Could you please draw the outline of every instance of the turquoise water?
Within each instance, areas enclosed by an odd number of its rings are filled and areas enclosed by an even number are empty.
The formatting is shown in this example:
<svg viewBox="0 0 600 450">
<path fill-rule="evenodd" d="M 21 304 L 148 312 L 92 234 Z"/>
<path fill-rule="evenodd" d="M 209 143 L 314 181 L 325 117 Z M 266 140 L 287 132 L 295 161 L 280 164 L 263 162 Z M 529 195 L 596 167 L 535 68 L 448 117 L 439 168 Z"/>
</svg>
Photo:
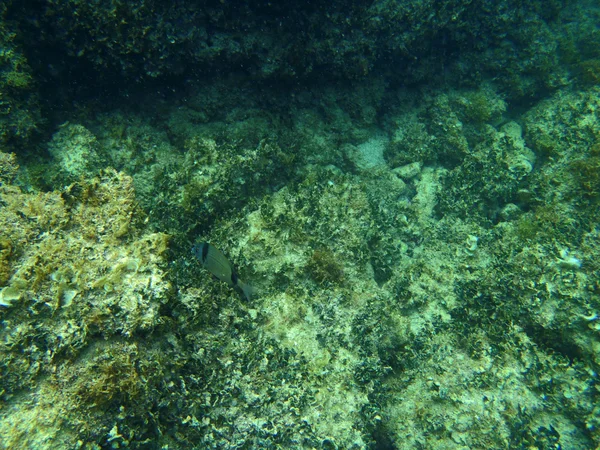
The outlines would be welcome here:
<svg viewBox="0 0 600 450">
<path fill-rule="evenodd" d="M 95 2 L 49 1 L 3 2 L 0 12 L 0 449 L 509 449 L 585 449 L 600 446 L 597 387 L 600 346 L 600 31 L 600 8 L 596 1 L 500 2 L 232 2 Z M 221 252 L 209 262 L 191 251 L 205 241 Z"/>
</svg>

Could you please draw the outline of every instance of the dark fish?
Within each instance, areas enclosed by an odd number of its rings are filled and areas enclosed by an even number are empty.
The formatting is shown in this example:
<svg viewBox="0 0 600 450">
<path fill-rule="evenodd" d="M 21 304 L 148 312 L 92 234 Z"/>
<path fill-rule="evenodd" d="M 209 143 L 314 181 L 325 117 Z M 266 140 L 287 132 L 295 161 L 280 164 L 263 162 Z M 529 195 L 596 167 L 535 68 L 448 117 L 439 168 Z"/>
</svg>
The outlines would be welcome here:
<svg viewBox="0 0 600 450">
<path fill-rule="evenodd" d="M 196 245 L 192 248 L 192 252 L 200 261 L 204 267 L 208 270 L 218 279 L 225 282 L 243 295 L 248 300 L 250 300 L 253 290 L 250 285 L 242 282 L 238 277 L 232 265 L 222 252 L 212 245 L 206 242 L 203 242 Z"/>
</svg>

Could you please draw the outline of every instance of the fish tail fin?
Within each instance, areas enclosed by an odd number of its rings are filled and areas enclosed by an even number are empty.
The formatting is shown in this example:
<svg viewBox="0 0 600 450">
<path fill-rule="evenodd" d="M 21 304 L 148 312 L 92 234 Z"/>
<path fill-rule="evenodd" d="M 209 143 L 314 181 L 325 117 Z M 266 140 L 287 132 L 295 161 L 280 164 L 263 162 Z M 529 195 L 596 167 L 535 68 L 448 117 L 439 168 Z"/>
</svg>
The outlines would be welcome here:
<svg viewBox="0 0 600 450">
<path fill-rule="evenodd" d="M 240 283 L 240 288 L 242 292 L 242 293 L 246 300 L 250 301 L 256 292 L 254 288 L 250 285 L 245 283 Z"/>
</svg>

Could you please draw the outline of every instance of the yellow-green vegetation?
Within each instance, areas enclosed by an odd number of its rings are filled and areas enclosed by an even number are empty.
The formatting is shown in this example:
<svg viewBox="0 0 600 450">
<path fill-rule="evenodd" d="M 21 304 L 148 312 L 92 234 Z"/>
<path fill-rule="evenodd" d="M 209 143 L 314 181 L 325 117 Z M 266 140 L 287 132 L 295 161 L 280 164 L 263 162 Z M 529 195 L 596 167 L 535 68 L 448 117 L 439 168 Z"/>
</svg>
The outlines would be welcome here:
<svg viewBox="0 0 600 450">
<path fill-rule="evenodd" d="M 0 202 L 2 209 L 0 216 L 0 261 L 2 290 L 0 295 L 2 402 L 12 406 L 0 416 L 0 441 L 8 448 L 29 448 L 59 444 L 63 438 L 45 426 L 36 430 L 35 424 L 49 418 L 63 422 L 66 428 L 77 427 L 77 410 L 81 407 L 103 407 L 112 402 L 133 404 L 138 400 L 145 369 L 130 356 L 137 348 L 134 342 L 123 343 L 126 349 L 118 351 L 119 339 L 152 330 L 159 322 L 158 308 L 168 299 L 171 287 L 164 275 L 163 263 L 168 240 L 165 234 L 143 232 L 140 226 L 142 217 L 135 205 L 132 178 L 111 169 L 104 170 L 95 178 L 78 182 L 60 191 L 44 193 L 27 193 L 11 183 L 17 169 L 14 157 L 0 153 Z M 117 341 L 110 345 L 96 344 L 93 351 L 89 347 L 100 336 Z M 80 374 L 76 382 L 66 383 L 65 377 Z M 18 392 L 27 392 L 24 397 L 17 401 Z M 45 398 L 34 400 L 41 391 Z"/>
<path fill-rule="evenodd" d="M 586 195 L 597 199 L 600 192 L 600 156 L 588 156 L 588 157 L 578 160 L 572 162 L 571 167 L 578 182 L 583 190 L 585 191 Z"/>
<path fill-rule="evenodd" d="M 329 249 L 316 249 L 313 253 L 308 264 L 308 269 L 312 276 L 317 282 L 322 284 L 327 283 L 339 283 L 343 281 L 344 277 L 343 269 L 340 264 L 336 259 L 334 254 Z"/>
</svg>

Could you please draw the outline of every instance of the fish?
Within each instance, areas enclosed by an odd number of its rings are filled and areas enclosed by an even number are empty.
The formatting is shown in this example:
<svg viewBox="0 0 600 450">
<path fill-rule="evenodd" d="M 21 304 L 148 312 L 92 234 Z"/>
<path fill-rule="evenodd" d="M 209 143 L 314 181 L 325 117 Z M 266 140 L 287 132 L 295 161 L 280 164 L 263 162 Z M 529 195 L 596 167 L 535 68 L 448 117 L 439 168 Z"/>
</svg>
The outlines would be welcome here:
<svg viewBox="0 0 600 450">
<path fill-rule="evenodd" d="M 247 300 L 250 300 L 254 292 L 253 288 L 248 284 L 241 281 L 238 276 L 233 266 L 227 258 L 221 251 L 211 244 L 207 242 L 202 242 L 192 247 L 192 253 L 211 274 L 216 278 L 226 283 L 233 288 Z"/>
</svg>

